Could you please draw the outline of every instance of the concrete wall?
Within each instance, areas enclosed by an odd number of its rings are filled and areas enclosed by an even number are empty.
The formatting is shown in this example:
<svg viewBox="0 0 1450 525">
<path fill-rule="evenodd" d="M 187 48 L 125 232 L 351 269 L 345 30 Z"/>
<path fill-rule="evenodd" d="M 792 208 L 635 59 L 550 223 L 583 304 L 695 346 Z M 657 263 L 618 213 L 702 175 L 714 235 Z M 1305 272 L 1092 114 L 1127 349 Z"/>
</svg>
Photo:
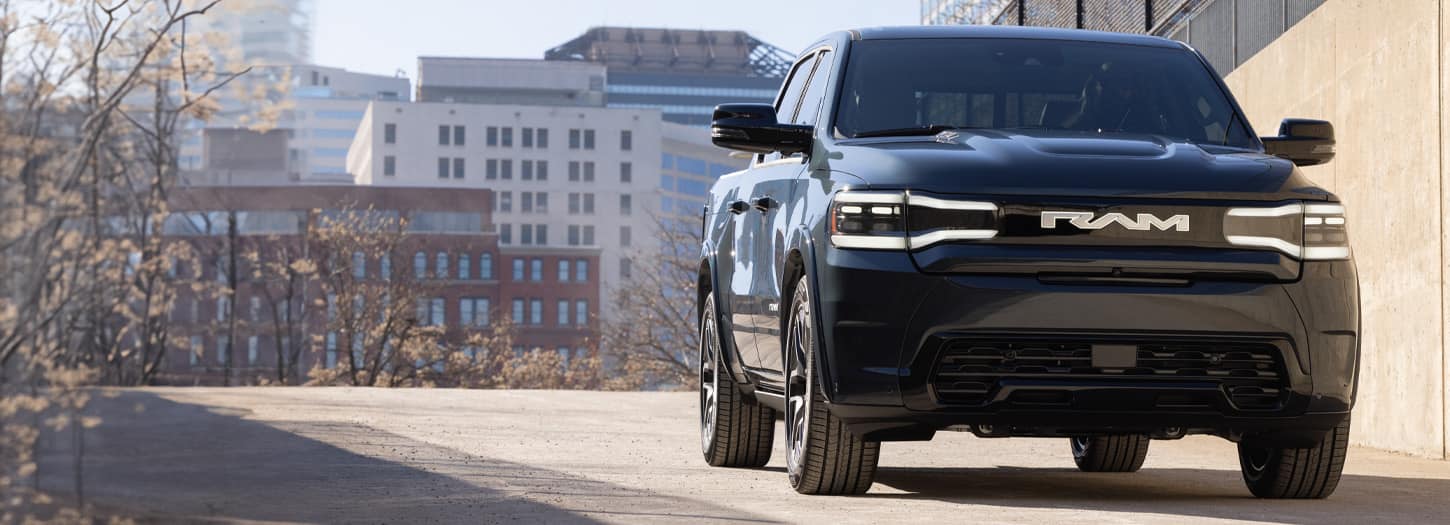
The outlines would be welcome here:
<svg viewBox="0 0 1450 525">
<path fill-rule="evenodd" d="M 1450 251 L 1447 174 L 1450 163 L 1450 113 L 1445 112 L 1450 85 L 1445 74 L 1450 64 L 1450 0 L 1329 0 L 1229 75 L 1228 83 L 1260 135 L 1273 135 L 1283 117 L 1325 118 L 1336 125 L 1339 155 L 1330 165 L 1305 169 L 1309 176 L 1339 194 L 1348 203 L 1350 233 L 1361 279 L 1363 319 L 1361 380 L 1352 436 L 1360 444 L 1423 456 L 1450 459 L 1450 435 L 1446 429 L 1450 414 L 1446 401 L 1450 373 L 1445 349 L 1450 346 L 1450 319 L 1443 300 L 1450 275 L 1446 262 Z"/>
</svg>

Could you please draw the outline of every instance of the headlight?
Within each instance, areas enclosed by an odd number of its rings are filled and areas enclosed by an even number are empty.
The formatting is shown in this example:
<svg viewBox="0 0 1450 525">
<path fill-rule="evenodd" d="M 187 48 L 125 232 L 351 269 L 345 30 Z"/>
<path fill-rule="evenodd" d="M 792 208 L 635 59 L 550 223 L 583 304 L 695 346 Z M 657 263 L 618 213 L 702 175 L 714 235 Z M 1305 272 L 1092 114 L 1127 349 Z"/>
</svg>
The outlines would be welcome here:
<svg viewBox="0 0 1450 525">
<path fill-rule="evenodd" d="M 1308 204 L 1297 203 L 1276 207 L 1242 207 L 1229 209 L 1225 215 L 1223 229 L 1226 240 L 1232 245 L 1269 248 L 1303 260 L 1324 260 L 1347 259 L 1350 254 L 1345 226 L 1344 207 L 1338 204 Z"/>
<path fill-rule="evenodd" d="M 919 249 L 944 241 L 978 240 L 994 238 L 998 232 L 996 228 L 998 207 L 990 202 L 941 199 L 928 196 L 903 192 L 873 192 L 841 191 L 834 196 L 831 208 L 830 238 L 833 245 L 839 248 L 872 249 Z"/>
</svg>

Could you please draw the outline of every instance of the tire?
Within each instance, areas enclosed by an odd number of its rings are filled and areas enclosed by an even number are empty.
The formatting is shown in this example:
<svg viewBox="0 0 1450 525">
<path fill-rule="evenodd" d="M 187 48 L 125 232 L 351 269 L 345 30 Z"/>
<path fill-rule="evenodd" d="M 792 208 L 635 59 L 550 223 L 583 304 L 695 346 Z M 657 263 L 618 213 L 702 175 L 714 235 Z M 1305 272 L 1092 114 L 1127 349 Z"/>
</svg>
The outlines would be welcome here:
<svg viewBox="0 0 1450 525">
<path fill-rule="evenodd" d="M 1106 472 L 1125 473 L 1138 471 L 1144 463 L 1151 441 L 1149 436 L 1140 434 L 1127 434 L 1123 435 L 1091 436 L 1069 438 L 1074 460 L 1078 468 L 1084 472 Z"/>
<path fill-rule="evenodd" d="M 1309 448 L 1290 448 L 1262 447 L 1239 443 L 1238 448 L 1243 478 L 1250 491 L 1257 497 L 1275 499 L 1319 499 L 1329 497 L 1336 489 L 1341 477 L 1349 439 L 1350 420 L 1347 418 L 1326 434 L 1317 445 Z"/>
<path fill-rule="evenodd" d="M 700 411 L 702 452 L 709 466 L 759 468 L 767 464 L 771 456 L 775 426 L 775 411 L 745 398 L 724 363 L 713 294 L 706 298 L 700 322 L 700 356 L 698 368 L 700 375 Z"/>
<path fill-rule="evenodd" d="M 879 458 L 879 442 L 864 440 L 847 429 L 842 421 L 830 413 L 820 386 L 822 382 L 815 361 L 816 340 L 807 279 L 803 277 L 795 286 L 787 328 L 786 357 L 788 374 L 786 384 L 786 412 L 787 469 L 791 486 L 799 493 L 817 495 L 863 494 L 872 486 Z"/>
</svg>

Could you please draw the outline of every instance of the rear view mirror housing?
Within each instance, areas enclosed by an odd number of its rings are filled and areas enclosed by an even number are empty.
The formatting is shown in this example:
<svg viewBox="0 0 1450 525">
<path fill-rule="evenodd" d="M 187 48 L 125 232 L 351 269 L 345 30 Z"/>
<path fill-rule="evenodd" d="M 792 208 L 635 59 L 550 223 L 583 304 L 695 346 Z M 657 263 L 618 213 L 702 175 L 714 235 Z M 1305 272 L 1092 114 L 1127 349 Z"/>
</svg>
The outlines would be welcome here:
<svg viewBox="0 0 1450 525">
<path fill-rule="evenodd" d="M 1270 137 L 1260 137 L 1265 149 L 1265 153 L 1287 159 L 1299 166 L 1313 166 L 1328 163 L 1334 158 L 1336 145 L 1334 128 L 1330 122 L 1321 120 L 1289 118 L 1281 122 L 1278 136 Z"/>
<path fill-rule="evenodd" d="M 779 152 L 787 154 L 806 151 L 812 146 L 812 126 L 779 123 L 774 106 L 766 104 L 723 104 L 716 107 L 713 114 L 711 128 L 712 143 L 717 146 L 745 152 L 761 154 Z"/>
</svg>

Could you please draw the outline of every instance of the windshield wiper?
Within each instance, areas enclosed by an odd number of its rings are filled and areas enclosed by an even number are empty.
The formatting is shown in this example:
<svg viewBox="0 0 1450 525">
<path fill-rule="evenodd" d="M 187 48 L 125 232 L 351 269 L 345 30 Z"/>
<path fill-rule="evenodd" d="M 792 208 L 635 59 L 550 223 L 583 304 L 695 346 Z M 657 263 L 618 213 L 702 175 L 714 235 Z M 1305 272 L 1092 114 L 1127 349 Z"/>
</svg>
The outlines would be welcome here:
<svg viewBox="0 0 1450 525">
<path fill-rule="evenodd" d="M 896 128 L 866 131 L 853 134 L 852 138 L 903 136 L 935 135 L 945 131 L 963 129 L 959 126 L 939 125 L 924 126 L 904 128 Z"/>
</svg>

